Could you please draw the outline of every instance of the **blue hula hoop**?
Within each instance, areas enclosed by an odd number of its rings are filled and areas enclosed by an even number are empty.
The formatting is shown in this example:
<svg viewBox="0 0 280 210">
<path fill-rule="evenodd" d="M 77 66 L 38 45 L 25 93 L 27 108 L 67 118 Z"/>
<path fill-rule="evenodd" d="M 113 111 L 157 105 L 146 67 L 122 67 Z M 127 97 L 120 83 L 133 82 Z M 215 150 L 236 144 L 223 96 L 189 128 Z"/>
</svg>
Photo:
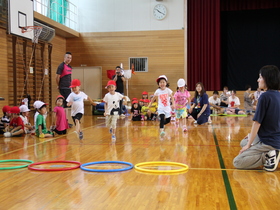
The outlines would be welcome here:
<svg viewBox="0 0 280 210">
<path fill-rule="evenodd" d="M 135 166 L 132 163 L 120 161 L 99 161 L 97 162 L 91 162 L 83 164 L 80 167 L 81 169 L 86 171 L 95 172 L 117 172 L 129 170 L 133 168 Z M 103 169 L 105 170 L 99 169 L 91 169 L 84 167 L 87 166 L 97 164 L 104 164 L 106 163 L 115 163 L 128 165 L 129 166 L 125 168 L 115 169 Z"/>
</svg>

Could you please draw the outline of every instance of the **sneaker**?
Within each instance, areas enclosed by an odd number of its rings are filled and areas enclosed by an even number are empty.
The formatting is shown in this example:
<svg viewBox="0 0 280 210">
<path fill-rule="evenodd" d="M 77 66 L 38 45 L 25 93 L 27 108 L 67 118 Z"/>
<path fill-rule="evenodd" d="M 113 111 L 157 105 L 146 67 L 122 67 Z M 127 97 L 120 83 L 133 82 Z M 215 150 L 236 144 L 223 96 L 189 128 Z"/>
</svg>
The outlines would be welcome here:
<svg viewBox="0 0 280 210">
<path fill-rule="evenodd" d="M 114 135 L 112 135 L 112 141 L 116 141 L 116 136 Z"/>
<path fill-rule="evenodd" d="M 212 124 L 212 121 L 208 121 L 208 124 Z"/>
<path fill-rule="evenodd" d="M 162 130 L 160 133 L 160 136 L 164 136 L 165 134 L 166 133 Z"/>
<path fill-rule="evenodd" d="M 69 123 L 68 124 L 69 128 L 72 128 L 73 126 L 73 124 Z"/>
<path fill-rule="evenodd" d="M 112 134 L 112 128 L 110 128 L 109 133 Z"/>
<path fill-rule="evenodd" d="M 187 128 L 185 127 L 183 127 L 183 132 L 187 132 Z"/>
<path fill-rule="evenodd" d="M 7 133 L 4 133 L 4 137 L 11 137 L 13 135 L 9 132 L 5 132 Z"/>
<path fill-rule="evenodd" d="M 195 119 L 194 124 L 197 124 L 197 121 Z"/>
<path fill-rule="evenodd" d="M 266 163 L 264 165 L 264 170 L 272 172 L 276 170 L 278 165 L 280 156 L 279 154 L 279 150 L 272 150 L 268 152 L 265 156 L 266 159 Z"/>
<path fill-rule="evenodd" d="M 83 138 L 83 132 L 80 132 L 79 135 L 79 139 L 82 140 Z"/>
</svg>

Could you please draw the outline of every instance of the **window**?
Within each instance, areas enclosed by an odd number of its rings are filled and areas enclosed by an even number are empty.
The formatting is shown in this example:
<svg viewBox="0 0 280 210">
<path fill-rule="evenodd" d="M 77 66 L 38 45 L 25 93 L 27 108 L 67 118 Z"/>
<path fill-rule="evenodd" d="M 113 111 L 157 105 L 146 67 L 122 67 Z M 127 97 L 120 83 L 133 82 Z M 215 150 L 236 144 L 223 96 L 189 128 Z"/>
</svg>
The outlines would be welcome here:
<svg viewBox="0 0 280 210">
<path fill-rule="evenodd" d="M 130 68 L 131 69 L 133 69 L 133 64 L 134 66 L 134 71 L 137 72 L 148 72 L 148 59 L 147 57 L 139 58 L 131 57 L 133 58 L 129 58 Z"/>
</svg>

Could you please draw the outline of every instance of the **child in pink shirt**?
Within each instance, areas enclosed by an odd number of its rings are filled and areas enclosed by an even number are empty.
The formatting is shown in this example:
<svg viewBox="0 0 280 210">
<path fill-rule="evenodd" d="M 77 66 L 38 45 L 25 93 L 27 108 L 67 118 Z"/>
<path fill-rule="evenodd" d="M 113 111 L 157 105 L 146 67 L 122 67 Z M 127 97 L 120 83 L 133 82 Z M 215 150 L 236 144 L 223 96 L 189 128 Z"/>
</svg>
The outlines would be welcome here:
<svg viewBox="0 0 280 210">
<path fill-rule="evenodd" d="M 185 132 L 187 131 L 186 122 L 187 113 L 186 106 L 190 101 L 190 93 L 185 89 L 186 84 L 184 79 L 179 79 L 177 83 L 178 89 L 177 87 L 177 91 L 174 95 L 175 106 L 176 118 L 176 124 L 179 125 L 179 119 L 182 118 L 183 124 L 183 131 Z"/>
<path fill-rule="evenodd" d="M 57 96 L 56 103 L 57 106 L 54 108 L 53 112 L 52 129 L 51 129 L 59 135 L 61 135 L 66 134 L 67 130 L 69 127 L 68 122 L 67 120 L 65 111 L 63 107 L 64 101 L 65 100 L 63 96 L 62 95 L 58 95 L 60 96 Z"/>
</svg>

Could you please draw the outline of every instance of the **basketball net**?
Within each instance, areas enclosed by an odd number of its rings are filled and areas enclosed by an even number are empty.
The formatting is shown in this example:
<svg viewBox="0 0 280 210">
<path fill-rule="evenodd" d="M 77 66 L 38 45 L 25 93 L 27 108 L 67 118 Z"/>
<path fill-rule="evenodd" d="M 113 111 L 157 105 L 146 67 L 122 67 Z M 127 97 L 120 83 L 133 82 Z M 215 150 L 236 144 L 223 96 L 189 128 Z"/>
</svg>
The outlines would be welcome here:
<svg viewBox="0 0 280 210">
<path fill-rule="evenodd" d="M 42 31 L 42 27 L 40 26 L 28 26 L 20 28 L 22 29 L 22 33 L 31 32 L 32 30 L 34 34 L 33 37 L 32 42 L 37 44 L 38 42 L 39 37 Z"/>
</svg>

